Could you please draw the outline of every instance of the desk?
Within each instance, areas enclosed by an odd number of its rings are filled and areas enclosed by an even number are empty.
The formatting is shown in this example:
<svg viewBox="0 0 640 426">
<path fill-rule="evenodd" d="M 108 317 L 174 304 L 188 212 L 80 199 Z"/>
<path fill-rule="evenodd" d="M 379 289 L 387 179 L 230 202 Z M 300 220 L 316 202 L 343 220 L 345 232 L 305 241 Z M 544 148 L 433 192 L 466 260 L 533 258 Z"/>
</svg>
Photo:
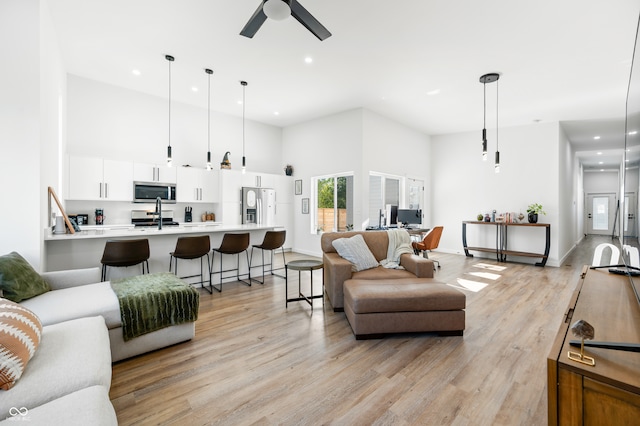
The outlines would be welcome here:
<svg viewBox="0 0 640 426">
<path fill-rule="evenodd" d="M 604 270 L 591 270 L 585 265 L 547 360 L 548 392 L 548 425 L 595 424 L 624 425 L 637 424 L 640 417 L 640 353 L 619 351 L 585 346 L 585 354 L 596 359 L 595 367 L 568 360 L 568 351 L 580 352 L 580 348 L 571 347 L 569 341 L 575 338 L 569 329 L 575 321 L 582 319 L 590 323 L 595 329 L 595 341 L 640 343 L 640 307 L 627 276 L 611 274 Z"/>
<path fill-rule="evenodd" d="M 286 307 L 288 307 L 288 302 L 305 300 L 310 306 L 313 311 L 313 299 L 318 298 L 322 298 L 323 304 L 324 307 L 324 275 L 323 273 L 322 294 L 318 295 L 313 295 L 313 271 L 319 269 L 323 269 L 323 261 L 319 260 L 296 260 L 288 262 L 285 266 L 285 287 Z M 288 270 L 290 269 L 299 271 L 298 293 L 298 297 L 294 298 L 289 298 L 288 293 Z M 304 295 L 301 291 L 301 271 L 310 271 L 310 283 L 311 287 L 309 296 Z"/>
<path fill-rule="evenodd" d="M 474 257 L 468 251 L 475 251 L 495 253 L 498 262 L 507 262 L 507 256 L 538 257 L 542 258 L 542 262 L 538 262 L 534 265 L 545 267 L 548 258 L 550 247 L 550 224 L 512 223 L 470 221 L 462 221 L 462 230 L 463 248 L 467 257 Z M 544 253 L 537 253 L 512 250 L 508 248 L 508 228 L 515 229 L 519 227 L 545 228 L 545 246 Z M 469 247 L 467 243 L 467 225 L 491 226 L 495 227 L 496 237 L 495 247 Z"/>
</svg>

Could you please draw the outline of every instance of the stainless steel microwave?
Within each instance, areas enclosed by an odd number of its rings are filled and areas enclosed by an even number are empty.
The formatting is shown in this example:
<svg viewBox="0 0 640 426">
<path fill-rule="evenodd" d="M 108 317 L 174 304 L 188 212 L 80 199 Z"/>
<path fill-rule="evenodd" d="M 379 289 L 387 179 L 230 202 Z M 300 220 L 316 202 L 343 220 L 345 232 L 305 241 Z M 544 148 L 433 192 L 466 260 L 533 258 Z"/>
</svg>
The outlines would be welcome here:
<svg viewBox="0 0 640 426">
<path fill-rule="evenodd" d="M 172 183 L 144 182 L 135 181 L 134 180 L 133 185 L 134 198 L 133 202 L 138 203 L 154 203 L 159 196 L 163 203 L 176 203 L 176 184 Z"/>
</svg>

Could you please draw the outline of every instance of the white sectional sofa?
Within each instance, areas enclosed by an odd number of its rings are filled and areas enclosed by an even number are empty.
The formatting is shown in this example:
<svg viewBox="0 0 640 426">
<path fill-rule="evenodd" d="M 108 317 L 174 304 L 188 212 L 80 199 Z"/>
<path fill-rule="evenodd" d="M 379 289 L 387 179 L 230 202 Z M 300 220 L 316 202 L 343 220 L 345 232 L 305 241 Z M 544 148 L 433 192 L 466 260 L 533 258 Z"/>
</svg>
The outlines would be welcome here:
<svg viewBox="0 0 640 426">
<path fill-rule="evenodd" d="M 104 319 L 100 315 L 72 320 L 43 327 L 40 345 L 21 377 L 10 390 L 0 392 L 0 424 L 59 425 L 117 425 L 117 418 L 109 397 L 112 371 L 109 347 L 109 338 Z"/>
<path fill-rule="evenodd" d="M 44 326 L 74 319 L 98 315 L 104 317 L 108 331 L 112 363 L 117 361 L 192 339 L 195 335 L 195 322 L 190 322 L 168 327 L 125 341 L 123 337 L 120 309 L 118 299 L 111 287 L 110 282 L 100 282 L 101 276 L 100 267 L 83 269 L 42 273 L 41 275 L 53 290 L 20 302 L 24 306 L 31 310 L 37 315 Z"/>
</svg>

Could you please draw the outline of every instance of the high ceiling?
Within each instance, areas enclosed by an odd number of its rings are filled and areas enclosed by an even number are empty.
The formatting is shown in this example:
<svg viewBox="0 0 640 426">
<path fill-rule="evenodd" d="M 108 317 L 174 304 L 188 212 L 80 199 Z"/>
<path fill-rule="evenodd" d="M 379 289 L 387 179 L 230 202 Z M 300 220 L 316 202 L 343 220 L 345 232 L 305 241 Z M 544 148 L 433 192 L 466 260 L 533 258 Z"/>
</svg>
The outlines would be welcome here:
<svg viewBox="0 0 640 426">
<path fill-rule="evenodd" d="M 532 3 L 509 0 L 464 1 L 408 0 L 400 2 L 361 0 L 301 0 L 301 4 L 334 34 L 322 43 L 293 18 L 279 22 L 268 19 L 252 40 L 238 34 L 262 0 L 114 0 L 107 2 L 92 0 L 55 0 L 48 3 L 67 73 L 166 98 L 168 91 L 168 64 L 165 53 L 177 58 L 172 64 L 172 100 L 207 107 L 207 76 L 203 69 L 212 68 L 212 109 L 237 116 L 242 114 L 240 80 L 247 80 L 246 118 L 282 127 L 361 106 L 431 135 L 482 129 L 483 88 L 477 79 L 487 72 L 500 72 L 499 89 L 500 126 L 526 125 L 535 122 L 568 121 L 565 131 L 580 150 L 621 145 L 624 128 L 619 131 L 625 113 L 625 100 L 640 6 L 637 0 L 620 0 L 604 3 L 599 0 L 540 0 Z M 495 85 L 487 85 L 488 128 L 494 127 Z M 602 136 L 594 146 L 594 135 Z"/>
</svg>

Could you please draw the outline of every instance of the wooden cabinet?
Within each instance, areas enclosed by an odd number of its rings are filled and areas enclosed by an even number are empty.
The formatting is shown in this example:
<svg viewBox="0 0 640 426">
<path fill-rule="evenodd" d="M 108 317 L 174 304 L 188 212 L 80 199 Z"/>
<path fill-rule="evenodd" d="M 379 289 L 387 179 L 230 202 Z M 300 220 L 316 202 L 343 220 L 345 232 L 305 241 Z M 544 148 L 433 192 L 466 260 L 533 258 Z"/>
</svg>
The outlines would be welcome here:
<svg viewBox="0 0 640 426">
<path fill-rule="evenodd" d="M 585 347 L 585 355 L 595 358 L 596 366 L 589 366 L 568 359 L 568 351 L 580 352 L 580 347 L 569 346 L 573 337 L 569 327 L 581 318 L 595 327 L 595 341 L 640 344 L 640 308 L 628 277 L 609 273 L 601 270 L 591 270 L 585 267 L 555 340 L 547 361 L 548 385 L 548 425 L 621 425 L 638 424 L 640 417 L 640 353 L 614 350 L 602 348 Z"/>
<path fill-rule="evenodd" d="M 213 203 L 218 201 L 218 172 L 192 167 L 181 167 L 177 169 L 177 202 L 200 203 Z"/>
<path fill-rule="evenodd" d="M 177 174 L 176 167 L 169 167 L 165 165 L 161 165 L 145 163 L 138 163 L 134 163 L 133 176 L 133 180 L 137 181 L 148 182 L 173 183 L 177 183 Z"/>
<path fill-rule="evenodd" d="M 93 200 L 132 201 L 133 197 L 133 163 L 128 161 L 121 161 L 90 157 L 69 156 L 67 200 Z"/>
</svg>

